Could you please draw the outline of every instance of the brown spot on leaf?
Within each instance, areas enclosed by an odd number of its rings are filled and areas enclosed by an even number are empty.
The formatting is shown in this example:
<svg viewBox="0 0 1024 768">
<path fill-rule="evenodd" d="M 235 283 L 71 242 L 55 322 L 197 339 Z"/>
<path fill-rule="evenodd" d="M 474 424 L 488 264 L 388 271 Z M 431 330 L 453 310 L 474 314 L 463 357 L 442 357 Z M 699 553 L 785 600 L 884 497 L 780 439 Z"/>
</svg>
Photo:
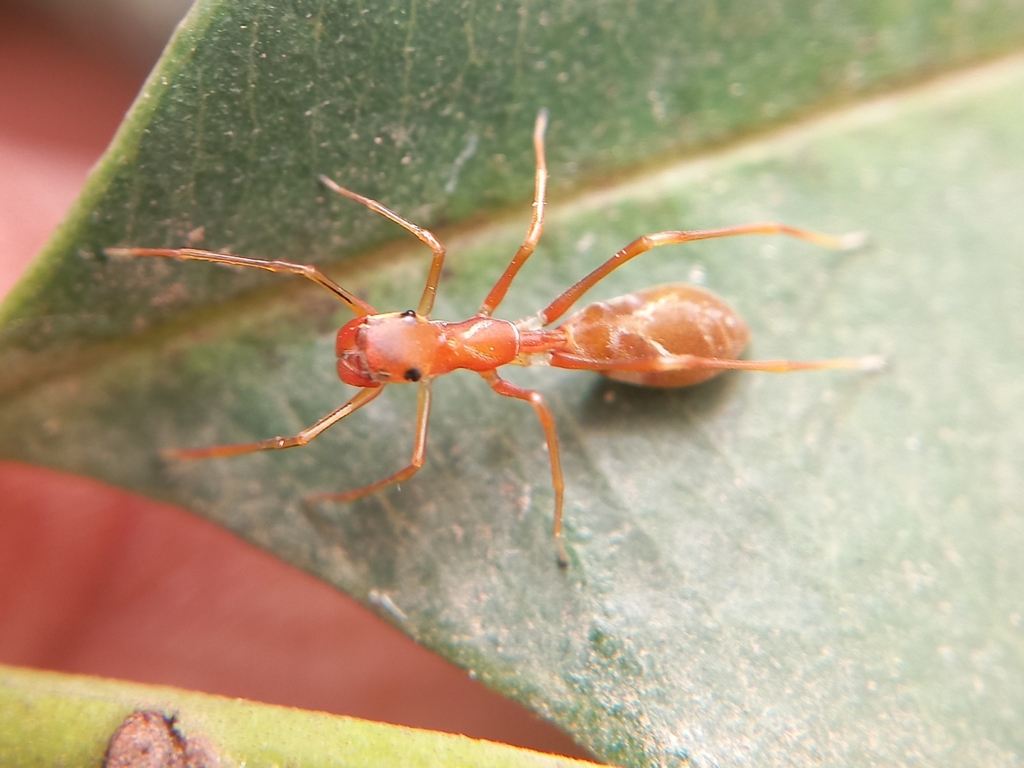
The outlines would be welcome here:
<svg viewBox="0 0 1024 768">
<path fill-rule="evenodd" d="M 136 711 L 125 719 L 111 738 L 104 761 L 105 768 L 219 768 L 220 760 L 210 741 L 201 735 L 187 738 L 176 729 L 174 719 L 155 711 Z"/>
</svg>

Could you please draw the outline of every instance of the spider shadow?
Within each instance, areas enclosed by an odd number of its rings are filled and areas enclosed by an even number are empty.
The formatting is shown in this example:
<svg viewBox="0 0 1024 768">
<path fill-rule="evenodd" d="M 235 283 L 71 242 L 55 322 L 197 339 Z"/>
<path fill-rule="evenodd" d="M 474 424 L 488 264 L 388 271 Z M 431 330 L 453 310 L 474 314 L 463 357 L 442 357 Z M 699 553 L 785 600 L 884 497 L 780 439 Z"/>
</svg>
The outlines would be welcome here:
<svg viewBox="0 0 1024 768">
<path fill-rule="evenodd" d="M 660 388 L 636 386 L 601 377 L 591 388 L 578 410 L 578 423 L 583 430 L 599 429 L 605 432 L 663 430 L 668 428 L 684 437 L 700 430 L 700 425 L 724 411 L 739 393 L 743 376 L 737 372 L 728 371 L 710 380 L 693 386 L 677 388 Z"/>
</svg>

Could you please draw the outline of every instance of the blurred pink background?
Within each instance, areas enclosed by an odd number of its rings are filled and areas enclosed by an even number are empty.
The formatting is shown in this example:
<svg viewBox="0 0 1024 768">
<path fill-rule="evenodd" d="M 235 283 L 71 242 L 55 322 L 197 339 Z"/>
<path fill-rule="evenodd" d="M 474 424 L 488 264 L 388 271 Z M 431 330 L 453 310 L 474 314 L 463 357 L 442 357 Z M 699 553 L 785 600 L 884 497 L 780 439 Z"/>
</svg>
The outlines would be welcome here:
<svg viewBox="0 0 1024 768">
<path fill-rule="evenodd" d="M 35 467 L 0 462 L 0 663 L 129 679 L 458 733 L 579 757 L 588 755 L 554 727 L 469 679 L 466 674 L 420 647 L 344 595 L 183 510 L 154 502 L 90 480 Z M 76 196 L 92 163 L 100 156 L 146 75 L 136 51 L 119 55 L 109 40 L 87 43 L 40 14 L 0 2 L 0 298 L 9 290 Z"/>
</svg>

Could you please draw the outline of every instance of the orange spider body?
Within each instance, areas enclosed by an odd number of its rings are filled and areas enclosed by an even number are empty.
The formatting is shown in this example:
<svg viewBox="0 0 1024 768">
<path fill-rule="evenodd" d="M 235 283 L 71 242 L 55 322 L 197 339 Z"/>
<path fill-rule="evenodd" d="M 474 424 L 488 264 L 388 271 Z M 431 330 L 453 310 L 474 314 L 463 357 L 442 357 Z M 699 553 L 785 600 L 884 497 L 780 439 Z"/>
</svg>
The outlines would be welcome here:
<svg viewBox="0 0 1024 768">
<path fill-rule="evenodd" d="M 428 319 L 410 310 L 406 312 L 370 315 L 350 321 L 338 332 L 336 346 L 339 378 L 346 383 L 354 386 L 369 387 L 390 383 L 416 382 L 437 377 L 456 370 L 488 371 L 515 361 L 521 350 L 520 334 L 514 324 L 508 321 L 487 317 L 476 317 L 456 323 Z"/>
<path fill-rule="evenodd" d="M 630 384 L 657 387 L 680 387 L 694 385 L 721 373 L 721 369 L 679 368 L 660 370 L 659 365 L 687 357 L 735 360 L 750 341 L 749 328 L 736 312 L 715 294 L 692 285 L 667 284 L 588 305 L 570 317 L 559 329 L 565 336 L 565 342 L 551 352 L 551 365 L 563 368 L 598 368 L 607 377 Z"/>
<path fill-rule="evenodd" d="M 319 179 L 325 186 L 399 224 L 431 248 L 434 256 L 417 310 L 381 313 L 312 266 L 185 248 L 107 248 L 108 255 L 161 257 L 211 262 L 303 276 L 328 289 L 357 315 L 337 333 L 337 372 L 342 381 L 361 389 L 353 398 L 294 437 L 277 437 L 250 443 L 165 451 L 168 458 L 186 460 L 233 456 L 264 450 L 301 446 L 377 397 L 389 383 L 416 383 L 419 388 L 415 440 L 411 464 L 381 480 L 347 492 L 316 495 L 311 500 L 350 501 L 413 476 L 425 462 L 432 380 L 460 368 L 477 372 L 497 394 L 530 402 L 538 417 L 548 446 L 554 496 L 554 533 L 560 566 L 569 564 L 561 533 L 564 483 L 554 417 L 540 393 L 514 385 L 498 376 L 497 369 L 505 365 L 548 365 L 561 368 L 593 370 L 625 383 L 658 387 L 680 387 L 702 382 L 729 368 L 777 372 L 829 369 L 875 369 L 883 363 L 879 357 L 849 358 L 806 362 L 737 359 L 749 340 L 749 330 L 741 318 L 716 295 L 691 285 L 665 284 L 583 307 L 556 328 L 546 328 L 567 313 L 579 298 L 618 267 L 653 248 L 671 244 L 750 234 L 783 234 L 830 248 L 845 249 L 859 246 L 865 238 L 857 233 L 838 238 L 776 223 L 760 223 L 706 230 L 660 232 L 637 238 L 552 301 L 544 310 L 516 322 L 491 317 L 539 240 L 543 227 L 547 173 L 543 140 L 548 114 L 542 110 L 535 123 L 534 146 L 537 158 L 534 211 L 527 237 L 473 318 L 459 322 L 432 320 L 430 316 L 446 252 L 436 236 L 377 202 L 342 187 L 323 175 Z"/>
<path fill-rule="evenodd" d="M 682 356 L 735 360 L 751 338 L 748 326 L 724 301 L 709 291 L 687 284 L 668 284 L 584 306 L 556 329 L 529 329 L 530 318 L 515 323 L 480 315 L 457 323 L 426 319 L 412 311 L 368 315 L 349 322 L 337 333 L 338 376 L 347 384 L 362 387 L 421 381 L 462 369 L 484 373 L 505 365 L 548 365 L 561 368 L 598 370 L 611 379 L 638 385 L 660 387 L 682 387 L 700 383 L 720 373 L 722 369 L 657 369 L 660 363 L 677 361 Z"/>
</svg>

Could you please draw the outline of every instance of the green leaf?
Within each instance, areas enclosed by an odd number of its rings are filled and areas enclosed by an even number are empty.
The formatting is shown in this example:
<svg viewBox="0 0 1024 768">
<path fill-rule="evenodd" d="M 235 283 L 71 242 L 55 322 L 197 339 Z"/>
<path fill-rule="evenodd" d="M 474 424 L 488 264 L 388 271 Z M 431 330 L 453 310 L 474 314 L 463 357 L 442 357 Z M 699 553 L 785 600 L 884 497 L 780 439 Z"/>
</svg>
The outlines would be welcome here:
<svg viewBox="0 0 1024 768">
<path fill-rule="evenodd" d="M 666 164 L 664 153 L 716 141 L 869 89 L 1001 49 L 1020 38 L 1024 16 L 1009 6 L 864 3 L 853 6 L 557 4 L 536 7 L 413 5 L 378 7 L 206 3 L 194 8 L 74 212 L 1 313 L 0 411 L 1 455 L 81 472 L 189 507 L 358 597 L 412 636 L 558 724 L 603 758 L 628 766 L 690 762 L 996 763 L 1020 751 L 1024 667 L 1022 538 L 1024 226 L 1023 64 L 1018 58 L 934 87 L 856 108 L 691 163 Z M 283 278 L 196 264 L 107 261 L 97 256 L 106 245 L 200 246 L 318 263 L 361 253 L 331 274 L 383 310 L 414 306 L 426 272 L 424 249 L 392 224 L 316 185 L 320 171 L 428 225 L 529 196 L 531 122 L 541 104 L 551 108 L 550 163 L 555 186 L 586 181 L 590 194 L 556 193 L 544 238 L 498 314 L 515 318 L 534 312 L 628 241 L 645 232 L 776 219 L 825 231 L 871 230 L 873 247 L 838 256 L 792 240 L 747 238 L 657 250 L 611 276 L 593 297 L 697 278 L 733 303 L 754 329 L 750 357 L 802 359 L 884 353 L 892 366 L 879 374 L 728 375 L 691 391 L 647 391 L 554 370 L 511 371 L 510 379 L 542 391 L 555 412 L 566 465 L 568 572 L 557 570 L 549 531 L 553 497 L 542 435 L 528 405 L 498 398 L 475 376 L 459 373 L 436 382 L 428 465 L 413 481 L 349 505 L 304 506 L 307 494 L 359 487 L 406 464 L 411 446 L 413 393 L 399 386 L 304 449 L 192 464 L 165 464 L 158 451 L 294 434 L 353 395 L 334 378 L 333 331 L 350 317 L 328 292 Z M 471 316 L 523 237 L 529 216 L 523 212 L 442 233 L 450 251 L 435 317 Z M 596 174 L 641 164 L 632 178 L 596 189 Z"/>
<path fill-rule="evenodd" d="M 1008 7 L 920 0 L 897 5 L 881 0 L 813 5 L 803 0 L 771 4 L 687 2 L 507 3 L 334 2 L 245 0 L 199 0 L 180 27 L 71 215 L 0 313 L 0 389 L 24 380 L 22 351 L 49 348 L 48 363 L 94 341 L 136 333 L 179 313 L 275 281 L 263 273 L 168 269 L 150 264 L 109 270 L 101 251 L 110 245 L 199 246 L 268 257 L 289 256 L 322 264 L 363 252 L 370 246 L 402 236 L 389 224 L 359 207 L 328 200 L 316 177 L 323 173 L 426 224 L 467 218 L 479 211 L 529 197 L 534 162 L 528 134 L 540 106 L 552 109 L 551 170 L 556 188 L 639 163 L 661 162 L 667 152 L 699 148 L 892 83 L 1017 46 L 1024 29 L 1024 10 Z"/>
<path fill-rule="evenodd" d="M 0 709 L 5 721 L 0 735 L 0 757 L 7 768 L 61 765 L 101 765 L 114 733 L 135 712 L 159 713 L 184 743 L 183 748 L 215 760 L 188 765 L 293 766 L 343 765 L 348 766 L 491 766 L 568 768 L 595 764 L 457 736 L 184 691 L 167 687 L 149 686 L 99 678 L 61 674 L 0 666 Z"/>
</svg>

